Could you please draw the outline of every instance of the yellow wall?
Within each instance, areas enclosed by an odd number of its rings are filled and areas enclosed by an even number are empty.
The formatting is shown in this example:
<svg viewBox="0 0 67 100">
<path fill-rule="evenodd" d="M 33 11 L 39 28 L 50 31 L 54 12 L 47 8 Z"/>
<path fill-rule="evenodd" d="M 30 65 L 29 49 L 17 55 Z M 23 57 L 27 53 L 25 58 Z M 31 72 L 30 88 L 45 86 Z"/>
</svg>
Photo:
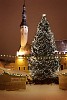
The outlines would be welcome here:
<svg viewBox="0 0 67 100">
<path fill-rule="evenodd" d="M 15 69 L 26 72 L 28 72 L 28 62 L 27 58 L 23 57 L 16 57 L 15 62 Z"/>
<path fill-rule="evenodd" d="M 60 64 L 63 65 L 63 69 L 67 69 L 67 55 L 65 54 L 60 56 L 61 57 L 60 60 Z"/>
<path fill-rule="evenodd" d="M 58 56 L 59 57 L 60 65 L 60 70 L 67 69 L 67 52 L 55 52 L 55 56 Z"/>
</svg>

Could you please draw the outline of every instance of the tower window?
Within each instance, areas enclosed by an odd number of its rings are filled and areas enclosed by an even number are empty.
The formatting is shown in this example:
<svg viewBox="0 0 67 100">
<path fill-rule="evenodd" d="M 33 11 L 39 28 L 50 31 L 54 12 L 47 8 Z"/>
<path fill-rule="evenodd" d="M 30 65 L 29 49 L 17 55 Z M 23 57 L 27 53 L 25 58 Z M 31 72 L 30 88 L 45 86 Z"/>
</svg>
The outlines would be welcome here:
<svg viewBox="0 0 67 100">
<path fill-rule="evenodd" d="M 20 71 L 20 66 L 19 69 Z"/>
<path fill-rule="evenodd" d="M 25 66 L 24 69 L 25 71 Z"/>
</svg>

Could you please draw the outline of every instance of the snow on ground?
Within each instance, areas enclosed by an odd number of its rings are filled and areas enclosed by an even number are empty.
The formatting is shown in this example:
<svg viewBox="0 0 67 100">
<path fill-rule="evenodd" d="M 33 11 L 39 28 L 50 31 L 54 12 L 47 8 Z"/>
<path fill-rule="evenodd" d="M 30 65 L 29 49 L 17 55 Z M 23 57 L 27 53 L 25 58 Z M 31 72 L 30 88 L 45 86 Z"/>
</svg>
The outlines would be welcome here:
<svg viewBox="0 0 67 100">
<path fill-rule="evenodd" d="M 15 91 L 12 91 L 0 90 L 0 100 L 67 100 L 67 91 L 65 90 L 63 90 L 59 89 L 59 86 L 54 84 L 49 84 L 51 85 L 28 85 L 26 86 L 26 90 L 21 90 L 17 91 L 19 90 Z"/>
</svg>

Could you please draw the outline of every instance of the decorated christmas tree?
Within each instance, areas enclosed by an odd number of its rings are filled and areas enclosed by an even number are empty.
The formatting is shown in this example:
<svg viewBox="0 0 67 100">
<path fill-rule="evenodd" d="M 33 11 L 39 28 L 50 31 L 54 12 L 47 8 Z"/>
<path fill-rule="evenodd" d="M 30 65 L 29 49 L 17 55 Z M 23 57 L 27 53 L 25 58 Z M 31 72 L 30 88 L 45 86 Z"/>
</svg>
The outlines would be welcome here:
<svg viewBox="0 0 67 100">
<path fill-rule="evenodd" d="M 47 22 L 46 14 L 44 14 L 43 13 L 42 18 L 40 22 L 37 27 L 37 31 L 33 41 L 32 40 L 31 49 L 31 55 L 29 61 L 29 65 L 31 70 L 32 78 L 35 83 L 51 83 L 53 79 L 55 79 L 57 77 L 55 73 L 59 70 L 59 62 L 58 57 L 55 56 L 56 44 L 55 45 L 54 35 L 51 31 L 49 24 L 48 20 Z"/>
</svg>

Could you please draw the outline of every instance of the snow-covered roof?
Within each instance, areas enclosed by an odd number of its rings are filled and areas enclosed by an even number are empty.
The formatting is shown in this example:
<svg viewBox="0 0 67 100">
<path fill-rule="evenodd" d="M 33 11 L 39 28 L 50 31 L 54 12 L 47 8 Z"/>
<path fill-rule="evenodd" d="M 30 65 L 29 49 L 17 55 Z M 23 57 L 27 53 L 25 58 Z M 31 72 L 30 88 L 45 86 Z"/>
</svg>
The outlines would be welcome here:
<svg viewBox="0 0 67 100">
<path fill-rule="evenodd" d="M 26 76 L 28 74 L 22 71 L 16 70 L 12 70 L 0 67 L 0 71 L 1 73 L 0 74 L 5 73 L 3 72 L 10 74 L 10 75 L 21 76 Z"/>
</svg>

